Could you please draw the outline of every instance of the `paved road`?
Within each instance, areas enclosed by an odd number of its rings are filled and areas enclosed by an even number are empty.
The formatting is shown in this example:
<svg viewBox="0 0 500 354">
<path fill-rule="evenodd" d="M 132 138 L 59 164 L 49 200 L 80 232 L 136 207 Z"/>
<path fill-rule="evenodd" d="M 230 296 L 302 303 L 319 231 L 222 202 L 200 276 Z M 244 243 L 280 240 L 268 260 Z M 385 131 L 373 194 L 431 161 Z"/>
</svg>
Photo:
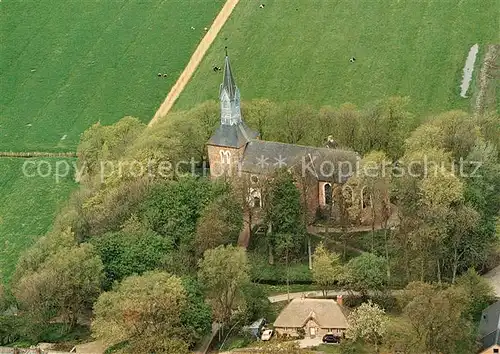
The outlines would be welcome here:
<svg viewBox="0 0 500 354">
<path fill-rule="evenodd" d="M 198 346 L 193 353 L 194 354 L 205 354 L 207 351 L 213 339 L 217 334 L 220 328 L 219 324 L 214 322 L 213 324 L 212 322 L 212 331 L 210 335 L 205 337 L 202 343 Z"/>
<path fill-rule="evenodd" d="M 149 125 L 150 126 L 156 123 L 158 119 L 168 114 L 173 105 L 187 84 L 212 43 L 232 12 L 239 0 L 227 0 L 225 4 L 219 13 L 208 31 L 197 47 L 184 70 L 175 84 L 171 89 L 166 98 L 159 108 L 150 122 Z"/>
</svg>

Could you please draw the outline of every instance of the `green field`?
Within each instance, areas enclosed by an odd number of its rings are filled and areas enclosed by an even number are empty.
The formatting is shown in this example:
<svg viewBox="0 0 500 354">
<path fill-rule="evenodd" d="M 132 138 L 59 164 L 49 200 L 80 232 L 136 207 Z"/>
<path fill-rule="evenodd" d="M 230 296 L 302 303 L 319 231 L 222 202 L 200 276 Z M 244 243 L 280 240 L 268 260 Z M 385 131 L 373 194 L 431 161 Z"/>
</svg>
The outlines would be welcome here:
<svg viewBox="0 0 500 354">
<path fill-rule="evenodd" d="M 1 0 L 0 8 L 0 151 L 75 151 L 81 133 L 92 124 L 98 121 L 108 125 L 129 114 L 147 122 L 153 115 L 182 71 L 204 33 L 203 27 L 210 25 L 225 0 L 42 0 L 38 1 Z M 53 178 L 23 178 L 21 167 L 25 159 L 0 159 L 0 280 L 10 278 L 20 253 L 48 230 L 59 207 L 76 185 L 70 178 L 56 184 Z M 158 72 L 167 74 L 166 78 L 156 76 Z"/>
<path fill-rule="evenodd" d="M 339 105 L 348 101 L 362 106 L 371 101 L 392 95 L 410 96 L 412 111 L 422 115 L 454 108 L 469 109 L 471 100 L 459 98 L 462 70 L 470 47 L 477 42 L 480 46 L 479 58 L 485 54 L 483 44 L 499 42 L 498 22 L 500 6 L 499 0 L 327 0 L 319 1 L 297 0 L 270 0 L 265 2 L 265 8 L 260 10 L 256 1 L 241 1 L 221 32 L 192 80 L 178 101 L 176 109 L 185 109 L 205 100 L 217 98 L 221 75 L 210 70 L 213 65 L 222 64 L 224 47 L 228 46 L 236 80 L 241 90 L 243 99 L 264 98 L 278 101 L 297 100 L 316 105 Z M 356 59 L 355 64 L 348 61 L 353 55 Z M 480 66 L 477 59 L 476 69 Z"/>
<path fill-rule="evenodd" d="M 0 8 L 0 151 L 53 151 L 74 150 L 83 131 L 98 120 L 107 125 L 127 115 L 135 116 L 145 121 L 150 120 L 183 69 L 204 33 L 203 27 L 209 27 L 225 0 L 41 0 L 37 1 L 1 0 Z M 168 73 L 168 78 L 157 78 L 157 72 Z"/>
<path fill-rule="evenodd" d="M 9 278 L 14 268 L 20 253 L 32 244 L 40 236 L 48 230 L 61 203 L 68 198 L 69 193 L 77 186 L 73 179 L 73 173 L 69 173 L 67 177 L 61 177 L 57 184 L 53 172 L 48 176 L 49 168 L 54 172 L 57 161 L 65 161 L 71 165 L 74 160 L 70 159 L 44 159 L 47 163 L 40 163 L 40 159 L 0 158 L 0 280 Z M 25 169 L 28 175 L 37 175 L 36 168 L 40 165 L 40 173 L 45 177 L 37 176 L 33 177 L 25 176 L 23 172 L 23 164 L 28 163 Z M 64 171 L 62 165 L 60 170 Z"/>
</svg>

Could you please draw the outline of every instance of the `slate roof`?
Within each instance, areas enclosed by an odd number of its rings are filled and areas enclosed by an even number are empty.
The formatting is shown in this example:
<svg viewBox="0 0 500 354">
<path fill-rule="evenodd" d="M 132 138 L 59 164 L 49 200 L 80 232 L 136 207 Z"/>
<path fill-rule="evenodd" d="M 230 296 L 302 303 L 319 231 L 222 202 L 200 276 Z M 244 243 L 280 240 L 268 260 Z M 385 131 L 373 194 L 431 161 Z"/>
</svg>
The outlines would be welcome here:
<svg viewBox="0 0 500 354">
<path fill-rule="evenodd" d="M 283 310 L 279 315 L 274 323 L 274 327 L 285 327 L 300 328 L 304 326 L 309 319 L 313 319 L 321 328 L 347 328 L 348 324 L 345 316 L 337 302 L 330 299 L 304 299 L 296 298 L 291 301 Z"/>
<path fill-rule="evenodd" d="M 288 168 L 293 167 L 308 171 L 319 180 L 343 183 L 356 171 L 356 163 L 359 159 L 359 155 L 353 151 L 338 149 L 321 148 L 291 144 L 258 140 L 252 140 L 247 145 L 241 163 L 241 171 L 257 174 L 267 174 L 280 167 L 284 167 Z"/>
<path fill-rule="evenodd" d="M 227 93 L 230 100 L 234 100 L 237 88 L 233 76 L 230 64 L 229 58 L 226 53 L 224 67 L 224 73 L 223 82 L 221 86 L 221 90 L 226 90 Z"/>
<path fill-rule="evenodd" d="M 500 301 L 498 301 L 491 305 L 482 312 L 479 328 L 479 332 L 483 349 L 488 348 L 496 344 L 500 344 Z"/>
<path fill-rule="evenodd" d="M 239 148 L 246 144 L 249 140 L 256 139 L 260 134 L 250 128 L 242 121 L 237 124 L 233 125 L 229 125 L 221 124 L 209 140 L 207 144 L 212 145 L 227 147 Z"/>
</svg>

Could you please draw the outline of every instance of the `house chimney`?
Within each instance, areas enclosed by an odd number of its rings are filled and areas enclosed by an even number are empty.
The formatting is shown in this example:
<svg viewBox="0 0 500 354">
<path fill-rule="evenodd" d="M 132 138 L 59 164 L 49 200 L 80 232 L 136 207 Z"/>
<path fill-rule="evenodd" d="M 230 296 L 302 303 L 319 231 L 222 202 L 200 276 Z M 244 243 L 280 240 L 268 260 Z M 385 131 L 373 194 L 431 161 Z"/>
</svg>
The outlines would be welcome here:
<svg viewBox="0 0 500 354">
<path fill-rule="evenodd" d="M 338 304 L 338 305 L 343 306 L 343 300 L 342 295 L 337 295 L 337 299 L 336 300 Z"/>
</svg>

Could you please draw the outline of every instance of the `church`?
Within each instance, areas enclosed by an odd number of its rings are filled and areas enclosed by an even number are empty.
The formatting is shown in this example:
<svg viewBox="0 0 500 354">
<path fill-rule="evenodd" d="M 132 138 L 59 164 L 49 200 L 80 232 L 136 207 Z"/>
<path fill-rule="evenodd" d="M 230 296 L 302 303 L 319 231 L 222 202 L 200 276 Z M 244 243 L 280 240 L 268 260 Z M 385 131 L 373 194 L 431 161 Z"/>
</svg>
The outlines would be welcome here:
<svg viewBox="0 0 500 354">
<path fill-rule="evenodd" d="M 260 140 L 259 133 L 246 125 L 242 116 L 240 91 L 235 82 L 229 58 L 226 53 L 224 65 L 223 81 L 220 87 L 219 97 L 220 101 L 220 124 L 207 143 L 208 156 L 210 167 L 210 173 L 212 178 L 224 177 L 229 179 L 242 178 L 248 181 L 248 200 L 254 209 L 262 208 L 262 181 L 276 170 L 284 167 L 294 174 L 296 184 L 301 192 L 306 208 L 308 223 L 312 224 L 322 212 L 327 211 L 330 220 L 335 220 L 339 212 L 334 199 L 335 190 L 341 189 L 349 178 L 355 174 L 360 157 L 356 152 L 350 150 L 324 147 L 315 147 Z M 360 209 L 366 209 L 367 201 L 361 201 Z M 354 191 L 350 191 L 354 201 Z M 363 199 L 363 193 L 361 189 L 361 199 Z"/>
</svg>

